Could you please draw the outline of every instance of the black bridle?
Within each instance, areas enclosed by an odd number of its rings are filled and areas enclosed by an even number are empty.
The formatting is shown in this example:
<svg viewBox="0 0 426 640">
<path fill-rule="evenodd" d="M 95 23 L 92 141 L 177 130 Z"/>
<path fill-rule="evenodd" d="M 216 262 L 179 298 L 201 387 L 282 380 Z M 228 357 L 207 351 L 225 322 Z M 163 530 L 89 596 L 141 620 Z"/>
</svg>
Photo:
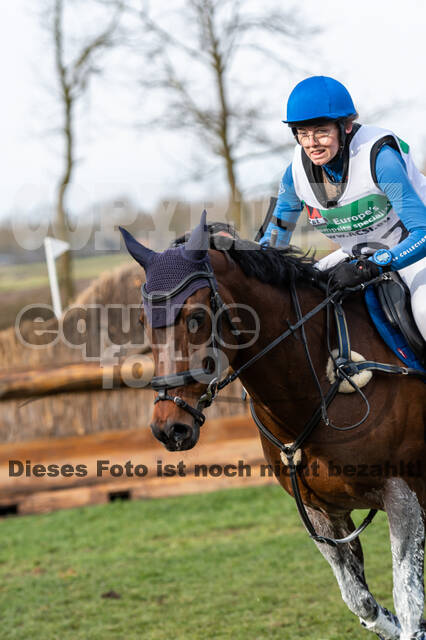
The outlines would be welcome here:
<svg viewBox="0 0 426 640">
<path fill-rule="evenodd" d="M 158 394 L 153 404 L 163 401 L 171 401 L 192 416 L 196 425 L 201 426 L 206 422 L 203 410 L 211 405 L 217 394 L 219 381 L 222 375 L 220 353 L 218 342 L 221 338 L 222 318 L 223 313 L 231 328 L 231 333 L 238 339 L 241 333 L 235 326 L 228 308 L 219 293 L 214 275 L 210 265 L 206 262 L 206 269 L 194 272 L 185 278 L 173 289 L 167 292 L 157 292 L 147 293 L 145 284 L 142 288 L 142 297 L 154 303 L 168 302 L 181 292 L 192 282 L 199 279 L 208 279 L 210 289 L 210 305 L 213 316 L 216 320 L 212 329 L 211 348 L 213 352 L 214 368 L 214 375 L 206 368 L 189 369 L 182 372 L 161 376 L 152 377 L 151 386 Z M 189 385 L 197 382 L 207 384 L 207 389 L 199 398 L 195 407 L 191 405 L 178 395 L 170 395 L 167 390 Z"/>
<path fill-rule="evenodd" d="M 378 510 L 372 509 L 362 523 L 347 537 L 339 539 L 325 537 L 317 534 L 304 505 L 300 493 L 297 470 L 300 460 L 296 461 L 297 454 L 312 432 L 322 420 L 327 425 L 339 431 L 346 431 L 360 426 L 366 419 L 369 413 L 368 400 L 350 376 L 366 369 L 402 375 L 419 375 L 418 371 L 397 366 L 368 361 L 357 363 L 352 362 L 350 356 L 350 342 L 343 308 L 340 302 L 342 292 L 336 291 L 326 296 L 324 300 L 302 317 L 301 309 L 293 277 L 290 282 L 290 290 L 297 321 L 265 347 L 236 370 L 220 381 L 221 370 L 218 343 L 221 333 L 221 312 L 212 332 L 212 346 L 215 362 L 215 373 L 211 374 L 207 369 L 191 369 L 178 373 L 154 377 L 151 382 L 151 387 L 159 393 L 154 402 L 170 400 L 193 417 L 195 424 L 202 426 L 206 420 L 202 410 L 211 405 L 218 392 L 239 377 L 241 373 L 299 329 L 309 368 L 319 392 L 320 404 L 311 417 L 294 443 L 289 445 L 282 442 L 264 425 L 257 415 L 251 399 L 250 407 L 253 418 L 262 435 L 280 450 L 283 463 L 289 466 L 292 487 L 299 514 L 311 538 L 317 542 L 324 543 L 334 546 L 351 542 L 357 538 L 373 519 Z M 329 343 L 329 305 L 333 305 L 339 341 L 339 357 L 333 358 L 329 344 L 329 351 L 334 363 L 336 380 L 324 396 L 309 352 L 304 325 L 323 309 L 327 307 L 327 339 Z M 343 379 L 347 380 L 366 402 L 367 411 L 362 420 L 350 427 L 340 428 L 332 424 L 327 415 L 327 409 L 337 394 L 339 385 Z M 180 292 L 191 282 L 197 279 L 208 279 L 210 288 L 210 303 L 213 312 L 223 311 L 230 325 L 232 333 L 238 341 L 240 333 L 233 323 L 229 310 L 219 294 L 215 278 L 210 266 L 206 266 L 206 270 L 198 271 L 191 274 L 170 292 L 147 293 L 145 285 L 142 290 L 143 298 L 158 302 L 169 301 Z M 190 405 L 180 397 L 169 395 L 167 390 L 192 384 L 196 382 L 204 382 L 208 388 L 199 398 L 196 407 Z M 352 288 L 347 288 L 344 292 L 356 292 L 387 277 L 385 273 L 377 278 Z"/>
<path fill-rule="evenodd" d="M 228 308 L 220 296 L 214 274 L 209 265 L 205 264 L 207 269 L 194 272 L 185 278 L 172 290 L 165 292 L 146 292 L 146 283 L 142 287 L 142 295 L 143 299 L 156 303 L 166 302 L 171 300 L 188 286 L 192 282 L 198 279 L 208 279 L 210 288 L 210 303 L 213 314 L 219 319 L 213 328 L 211 343 L 215 365 L 215 373 L 211 374 L 207 369 L 199 368 L 186 370 L 182 372 L 153 377 L 151 381 L 151 388 L 159 393 L 153 403 L 156 404 L 162 401 L 170 401 L 191 415 L 198 426 L 202 426 L 205 421 L 204 409 L 210 406 L 216 397 L 218 392 L 239 377 L 241 373 L 274 348 L 289 336 L 293 334 L 302 326 L 333 300 L 337 294 L 330 295 L 312 310 L 287 329 L 268 345 L 239 368 L 221 380 L 221 370 L 218 341 L 221 337 L 222 319 L 222 310 L 237 341 L 240 336 L 240 332 L 235 326 Z M 199 382 L 207 384 L 207 389 L 200 397 L 194 407 L 177 395 L 169 395 L 168 390 L 193 384 Z"/>
</svg>

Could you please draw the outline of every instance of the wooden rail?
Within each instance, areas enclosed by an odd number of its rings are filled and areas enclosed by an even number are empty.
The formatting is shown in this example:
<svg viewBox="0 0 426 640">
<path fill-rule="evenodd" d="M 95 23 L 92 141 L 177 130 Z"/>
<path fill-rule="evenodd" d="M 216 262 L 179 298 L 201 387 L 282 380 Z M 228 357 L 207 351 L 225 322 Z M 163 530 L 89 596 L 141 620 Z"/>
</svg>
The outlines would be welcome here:
<svg viewBox="0 0 426 640">
<path fill-rule="evenodd" d="M 255 427 L 248 415 L 210 420 L 202 430 L 200 441 L 193 450 L 182 452 L 169 452 L 155 440 L 149 429 L 108 432 L 75 437 L 44 440 L 0 446 L 0 514 L 16 513 L 21 514 L 46 512 L 59 509 L 111 501 L 118 498 L 125 499 L 147 498 L 207 491 L 228 487 L 246 486 L 276 482 L 270 474 L 262 472 L 264 460 L 259 438 Z M 146 474 L 141 477 L 135 474 L 127 476 L 124 467 L 129 461 L 135 471 L 136 465 L 146 468 Z M 114 464 L 124 468 L 121 476 L 110 475 Z M 75 475 L 77 465 L 82 465 L 88 472 L 83 476 Z M 55 465 L 60 472 L 54 476 L 48 476 L 49 465 Z M 241 472 L 231 475 L 223 472 L 228 464 L 228 471 L 241 468 Z M 98 475 L 99 461 L 109 461 L 100 464 L 107 470 Z M 200 473 L 201 464 L 208 470 L 207 474 Z M 174 475 L 167 475 L 167 470 L 175 470 Z M 21 470 L 20 476 L 12 474 Z M 182 475 L 178 472 L 179 462 Z"/>
<path fill-rule="evenodd" d="M 126 386 L 147 386 L 152 378 L 154 370 L 154 366 L 152 358 L 146 355 L 129 356 L 121 365 L 106 364 L 101 366 L 96 362 L 83 362 L 63 364 L 56 366 L 49 365 L 31 369 L 11 370 L 0 370 L 0 400 L 4 400 L 37 396 L 44 396 L 66 392 L 77 392 L 95 390 L 106 390 Z"/>
</svg>

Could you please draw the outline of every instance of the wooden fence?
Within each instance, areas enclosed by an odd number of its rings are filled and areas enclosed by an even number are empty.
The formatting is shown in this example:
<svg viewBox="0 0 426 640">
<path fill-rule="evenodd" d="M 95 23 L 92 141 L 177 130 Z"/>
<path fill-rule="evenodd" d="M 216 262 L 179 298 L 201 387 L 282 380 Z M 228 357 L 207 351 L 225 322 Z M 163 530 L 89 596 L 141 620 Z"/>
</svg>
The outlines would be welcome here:
<svg viewBox="0 0 426 640">
<path fill-rule="evenodd" d="M 255 427 L 248 415 L 212 420 L 203 427 L 199 443 L 191 451 L 169 452 L 155 440 L 149 429 L 142 429 L 100 433 L 70 438 L 45 439 L 19 444 L 0 445 L 0 515 L 40 513 L 58 509 L 104 503 L 118 499 L 142 499 L 209 491 L 224 488 L 273 483 L 273 479 L 265 464 L 259 438 Z"/>
<path fill-rule="evenodd" d="M 225 487 L 272 482 L 271 475 L 262 473 L 263 457 L 257 431 L 246 413 L 238 416 L 216 418 L 208 421 L 201 431 L 200 441 L 193 450 L 185 452 L 167 452 L 163 446 L 155 440 L 146 422 L 142 428 L 107 431 L 70 437 L 38 439 L 22 442 L 0 444 L 0 515 L 36 513 L 121 499 L 147 498 L 212 490 Z M 145 388 L 154 374 L 153 359 L 148 355 L 142 355 L 119 366 L 108 365 L 101 367 L 96 363 L 72 363 L 55 366 L 47 365 L 26 369 L 0 371 L 0 408 L 6 402 L 56 395 L 60 393 L 75 394 L 109 391 L 105 386 L 105 378 L 113 383 L 117 393 L 125 387 L 127 379 L 140 380 Z"/>
</svg>

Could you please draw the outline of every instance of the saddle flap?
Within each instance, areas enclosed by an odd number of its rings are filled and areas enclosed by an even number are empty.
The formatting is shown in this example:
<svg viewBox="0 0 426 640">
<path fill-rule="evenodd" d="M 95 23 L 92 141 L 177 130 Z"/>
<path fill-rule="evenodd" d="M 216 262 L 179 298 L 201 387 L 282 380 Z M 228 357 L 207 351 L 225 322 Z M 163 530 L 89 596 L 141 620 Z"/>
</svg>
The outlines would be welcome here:
<svg viewBox="0 0 426 640">
<path fill-rule="evenodd" d="M 420 361 L 423 362 L 426 357 L 426 345 L 416 325 L 412 314 L 410 302 L 409 291 L 397 272 L 391 272 L 391 279 L 385 280 L 379 283 L 375 286 L 376 292 L 386 318 L 393 328 L 401 331 L 409 346 Z"/>
<path fill-rule="evenodd" d="M 395 315 L 393 306 L 390 302 L 386 287 L 382 286 L 382 282 L 378 285 L 376 285 L 376 293 L 382 309 L 387 321 L 394 329 L 398 329 L 398 319 L 397 315 Z"/>
</svg>

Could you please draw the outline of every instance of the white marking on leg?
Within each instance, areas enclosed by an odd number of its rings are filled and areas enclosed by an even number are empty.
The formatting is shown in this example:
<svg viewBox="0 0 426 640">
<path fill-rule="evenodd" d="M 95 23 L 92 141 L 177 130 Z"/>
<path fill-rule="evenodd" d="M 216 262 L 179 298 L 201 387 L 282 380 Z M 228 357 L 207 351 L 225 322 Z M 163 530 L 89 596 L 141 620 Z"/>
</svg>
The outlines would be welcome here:
<svg viewBox="0 0 426 640">
<path fill-rule="evenodd" d="M 333 547 L 323 543 L 316 543 L 318 548 L 331 567 L 338 583 L 343 600 L 351 611 L 358 616 L 362 625 L 369 630 L 382 636 L 384 640 L 400 640 L 400 630 L 398 620 L 395 616 L 380 606 L 369 591 L 364 576 L 364 568 L 361 544 L 358 539 L 352 543 Z M 309 514 L 316 530 L 321 535 L 337 538 L 347 536 L 350 532 L 349 523 L 351 518 L 342 518 L 331 521 L 323 514 L 308 508 Z"/>
<path fill-rule="evenodd" d="M 360 623 L 368 630 L 380 635 L 387 640 L 400 640 L 400 626 L 397 617 L 390 612 L 379 606 L 379 613 L 376 619 L 371 623 L 360 618 Z"/>
<path fill-rule="evenodd" d="M 385 492 L 385 506 L 389 520 L 393 567 L 393 580 L 394 586 L 393 593 L 395 608 L 402 627 L 401 640 L 424 639 L 426 635 L 421 631 L 421 625 L 424 603 L 423 567 L 424 553 L 424 538 L 425 534 L 423 512 L 416 495 L 402 478 L 390 478 L 386 485 Z"/>
</svg>

